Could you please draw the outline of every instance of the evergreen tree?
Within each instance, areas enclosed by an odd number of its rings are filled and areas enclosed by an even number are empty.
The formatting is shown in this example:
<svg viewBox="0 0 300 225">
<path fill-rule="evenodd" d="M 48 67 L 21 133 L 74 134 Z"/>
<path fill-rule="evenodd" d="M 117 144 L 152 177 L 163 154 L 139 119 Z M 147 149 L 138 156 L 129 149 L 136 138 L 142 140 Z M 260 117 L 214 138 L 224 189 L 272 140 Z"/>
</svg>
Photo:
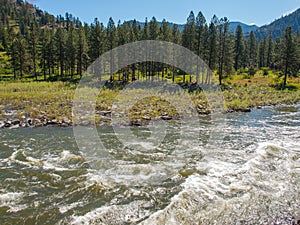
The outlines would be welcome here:
<svg viewBox="0 0 300 225">
<path fill-rule="evenodd" d="M 149 31 L 149 27 L 148 20 L 149 19 L 145 18 L 144 28 L 142 34 L 142 40 L 147 40 L 150 38 Z M 150 77 L 149 63 L 148 60 L 149 60 L 148 57 L 148 53 L 146 56 L 146 62 L 142 63 L 143 67 L 143 71 L 145 74 L 147 80 L 149 76 Z M 147 45 L 146 48 L 147 50 Z"/>
<path fill-rule="evenodd" d="M 194 51 L 195 35 L 196 34 L 195 29 L 195 17 L 193 11 L 191 11 L 183 30 L 182 35 L 182 43 L 183 47 L 185 47 L 192 51 Z"/>
<path fill-rule="evenodd" d="M 299 75 L 300 71 L 300 32 L 297 32 L 295 36 L 294 37 L 295 54 L 296 55 L 295 59 L 296 57 L 295 64 L 295 73 L 298 73 Z"/>
<path fill-rule="evenodd" d="M 165 19 L 163 19 L 162 24 L 162 26 L 160 30 L 160 34 L 159 36 L 161 40 L 169 42 L 172 40 L 172 35 L 170 27 L 168 23 Z M 160 69 L 162 72 L 161 76 L 163 81 L 165 73 L 166 72 L 165 69 L 169 67 L 167 66 L 162 63 L 160 65 Z M 168 50 L 168 54 L 172 54 L 172 49 L 166 49 L 167 52 Z"/>
<path fill-rule="evenodd" d="M 248 48 L 249 48 L 248 52 L 249 50 L 249 64 L 250 68 L 254 68 L 257 67 L 257 54 L 258 56 L 257 51 L 258 45 L 257 38 L 256 38 L 254 33 L 252 30 L 250 33 Z"/>
<path fill-rule="evenodd" d="M 68 67 L 69 71 L 70 70 L 71 78 L 72 80 L 75 71 L 75 67 L 77 55 L 76 56 L 77 51 L 76 46 L 76 38 L 75 31 L 73 25 L 69 25 L 69 30 L 67 34 L 66 49 L 66 60 Z"/>
<path fill-rule="evenodd" d="M 46 80 L 46 76 L 49 64 L 47 63 L 49 59 L 48 45 L 50 44 L 50 32 L 48 30 L 44 29 L 41 34 L 41 50 L 40 55 L 41 53 L 41 66 L 43 73 L 44 76 L 44 80 Z"/>
<path fill-rule="evenodd" d="M 292 72 L 295 67 L 297 61 L 296 48 L 292 35 L 292 29 L 291 27 L 287 27 L 282 41 L 282 46 L 281 53 L 282 63 L 281 68 L 283 69 L 284 73 L 284 77 L 283 86 L 285 87 L 287 83 L 287 78 L 289 73 L 290 74 Z"/>
<path fill-rule="evenodd" d="M 84 29 L 82 26 L 81 22 L 79 25 L 78 32 L 77 51 L 77 61 L 78 65 L 77 66 L 78 70 L 78 74 L 82 77 L 83 71 L 87 69 L 89 59 L 88 52 L 88 46 Z"/>
<path fill-rule="evenodd" d="M 171 41 L 176 44 L 180 44 L 181 42 L 181 33 L 177 24 L 174 24 L 172 28 L 172 37 Z M 173 64 L 172 67 L 172 80 L 173 84 L 175 81 L 175 77 L 176 69 Z M 173 50 L 172 48 L 173 61 L 175 61 L 175 55 L 177 55 L 176 50 L 177 48 L 174 46 Z"/>
<path fill-rule="evenodd" d="M 182 34 L 182 45 L 187 48 L 191 51 L 195 52 L 195 39 L 196 35 L 195 22 L 195 17 L 193 11 L 191 11 L 187 19 L 187 21 L 184 27 Z M 183 77 L 183 82 L 185 82 L 185 76 L 186 74 L 184 72 Z"/>
<path fill-rule="evenodd" d="M 203 12 L 199 12 L 196 18 L 196 53 L 199 57 L 203 59 L 204 57 L 204 50 L 205 32 L 206 20 L 202 13 Z"/>
<path fill-rule="evenodd" d="M 60 70 L 60 74 L 63 78 L 64 74 L 65 67 L 66 51 L 66 39 L 67 37 L 65 29 L 59 27 L 56 32 L 55 35 L 55 47 L 56 57 Z"/>
<path fill-rule="evenodd" d="M 272 68 L 274 67 L 274 42 L 271 34 L 268 39 L 268 43 L 267 58 L 267 67 Z"/>
<path fill-rule="evenodd" d="M 91 59 L 92 62 L 96 60 L 105 50 L 105 35 L 104 28 L 103 24 L 99 22 L 97 18 L 96 18 L 91 26 L 90 30 L 89 39 L 89 55 Z"/>
<path fill-rule="evenodd" d="M 260 43 L 259 46 L 259 68 L 265 67 L 267 63 L 266 60 L 267 60 L 266 53 L 267 55 L 266 46 L 267 48 L 266 43 L 266 39 L 263 38 Z"/>
<path fill-rule="evenodd" d="M 0 43 L 3 47 L 3 49 L 1 50 L 6 50 L 8 47 L 9 38 L 8 37 L 7 28 L 6 30 L 0 21 Z"/>
<path fill-rule="evenodd" d="M 241 68 L 243 64 L 243 57 L 245 45 L 244 47 L 243 33 L 242 28 L 239 24 L 237 27 L 235 38 L 235 57 L 234 66 L 235 70 L 237 70 Z"/>
<path fill-rule="evenodd" d="M 214 70 L 216 68 L 217 58 L 217 30 L 214 22 L 211 22 L 209 28 L 209 50 L 208 65 L 210 69 Z"/>
<path fill-rule="evenodd" d="M 8 52 L 11 58 L 10 61 L 11 61 L 11 65 L 13 70 L 14 78 L 15 81 L 17 77 L 17 70 L 19 67 L 19 58 L 18 39 L 15 37 L 12 41 L 10 45 L 10 47 Z"/>
<path fill-rule="evenodd" d="M 152 40 L 157 40 L 159 37 L 160 32 L 160 28 L 158 23 L 155 17 L 152 17 L 151 21 L 149 23 L 149 39 Z M 150 61 L 150 70 L 151 78 L 154 79 L 155 72 L 157 71 L 157 63 L 155 63 L 151 58 Z"/>
<path fill-rule="evenodd" d="M 108 50 L 112 50 L 116 45 L 116 29 L 115 24 L 112 18 L 110 16 L 109 21 L 107 27 L 107 36 L 108 46 Z M 113 79 L 113 72 L 114 58 L 112 56 L 112 51 L 110 54 L 110 81 L 114 80 Z"/>
<path fill-rule="evenodd" d="M 133 35 L 131 40 L 132 42 L 137 41 L 141 39 L 141 28 L 137 21 L 134 18 L 132 25 L 132 33 Z"/>
<path fill-rule="evenodd" d="M 222 85 L 223 74 L 224 70 L 228 73 L 231 69 L 232 62 L 231 57 L 232 54 L 231 49 L 230 37 L 229 30 L 229 23 L 228 19 L 225 17 L 220 19 L 217 27 L 218 29 L 218 43 L 219 49 L 218 56 L 219 54 L 218 61 L 218 66 L 219 84 Z"/>
<path fill-rule="evenodd" d="M 205 48 L 205 44 L 204 46 L 205 40 L 205 32 L 206 20 L 202 13 L 203 12 L 199 12 L 196 18 L 196 53 L 200 58 L 204 60 Z M 198 63 L 197 65 L 196 76 L 196 82 L 199 83 L 200 68 Z M 203 73 L 203 75 L 202 78 L 204 75 Z"/>
<path fill-rule="evenodd" d="M 27 71 L 28 63 L 28 54 L 27 50 L 28 46 L 26 41 L 24 37 L 20 34 L 19 34 L 16 40 L 16 43 L 15 43 L 17 47 L 16 49 L 17 51 L 18 64 L 19 68 L 20 76 L 22 78 L 24 74 L 24 72 L 29 72 Z"/>
<path fill-rule="evenodd" d="M 34 23 L 36 22 L 32 22 L 30 28 L 30 34 L 29 43 L 30 47 L 29 47 L 31 55 L 31 57 L 33 65 L 33 73 L 37 81 L 37 68 L 38 52 L 38 48 L 39 36 L 36 24 Z"/>
<path fill-rule="evenodd" d="M 162 24 L 162 25 L 159 37 L 160 37 L 161 40 L 169 42 L 172 41 L 172 35 L 170 27 L 168 23 L 165 19 L 163 19 Z"/>
<path fill-rule="evenodd" d="M 159 37 L 160 32 L 160 28 L 158 23 L 155 17 L 152 17 L 151 21 L 149 23 L 149 39 L 152 40 L 157 40 Z"/>
</svg>

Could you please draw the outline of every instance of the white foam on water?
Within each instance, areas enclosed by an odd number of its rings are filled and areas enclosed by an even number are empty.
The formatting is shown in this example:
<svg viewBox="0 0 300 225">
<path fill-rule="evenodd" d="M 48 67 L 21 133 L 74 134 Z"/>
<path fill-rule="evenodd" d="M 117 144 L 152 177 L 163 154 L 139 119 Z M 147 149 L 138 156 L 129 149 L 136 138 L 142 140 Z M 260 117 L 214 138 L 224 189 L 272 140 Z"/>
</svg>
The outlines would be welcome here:
<svg viewBox="0 0 300 225">
<path fill-rule="evenodd" d="M 183 190 L 178 194 L 172 198 L 170 204 L 165 208 L 153 214 L 141 224 L 168 224 L 172 225 L 181 224 L 192 224 L 196 223 L 205 224 L 225 224 L 238 223 L 237 221 L 253 217 L 262 210 L 266 210 L 264 204 L 258 202 L 265 198 L 271 208 L 284 203 L 277 203 L 277 201 L 289 201 L 286 199 L 295 200 L 297 187 L 294 187 L 295 193 L 289 193 L 295 184 L 291 183 L 290 178 L 296 173 L 294 168 L 298 161 L 293 159 L 292 151 L 282 147 L 284 143 L 263 142 L 258 144 L 258 146 L 248 161 L 239 165 L 214 159 L 211 157 L 204 157 L 204 161 L 198 164 L 197 170 L 205 171 L 205 175 L 194 174 L 188 177 L 182 185 Z M 262 217 L 252 218 L 257 224 L 261 220 L 269 221 L 268 215 L 265 211 Z M 298 173 L 298 182 L 300 177 Z M 287 197 L 291 194 L 293 197 Z"/>
<path fill-rule="evenodd" d="M 135 201 L 131 202 L 127 205 L 121 205 L 103 206 L 99 208 L 93 210 L 83 215 L 72 215 L 67 223 L 71 225 L 85 225 L 116 224 L 116 225 L 121 224 L 127 223 L 134 224 L 150 215 L 150 211 L 142 209 L 143 206 L 149 204 L 146 202 L 141 200 L 139 201 Z"/>
<path fill-rule="evenodd" d="M 63 161 L 67 161 L 67 162 L 71 160 L 80 160 L 83 158 L 79 155 L 76 155 L 71 153 L 71 152 L 67 150 L 63 150 L 60 154 L 60 158 L 61 156 L 60 160 Z"/>
<path fill-rule="evenodd" d="M 23 192 L 9 192 L 5 193 L 1 193 L 0 196 L 0 202 L 2 206 L 5 206 L 10 204 L 14 204 L 20 202 L 25 195 L 25 193 Z"/>
<path fill-rule="evenodd" d="M 4 192 L 6 193 L 1 193 L 0 196 L 0 207 L 9 207 L 8 212 L 14 213 L 25 209 L 28 207 L 26 204 L 20 204 L 20 203 L 27 194 L 23 192 L 6 192 L 4 191 L 6 190 L 0 190 L 0 192 Z"/>
<path fill-rule="evenodd" d="M 76 155 L 72 153 L 68 150 L 63 150 L 57 155 L 48 155 L 43 157 L 43 169 L 48 170 L 53 170 L 62 172 L 65 171 L 71 171 L 77 168 L 74 166 L 73 165 L 69 163 L 73 161 L 71 160 L 78 161 L 84 161 L 84 160 L 81 155 Z"/>
<path fill-rule="evenodd" d="M 59 206 L 59 211 L 62 215 L 63 214 L 74 208 L 81 206 L 85 205 L 84 204 L 84 202 L 80 201 L 72 203 L 71 203 L 67 205 Z"/>
<path fill-rule="evenodd" d="M 60 165 L 55 165 L 54 163 L 50 162 L 44 161 L 43 169 L 48 170 L 53 170 L 61 172 L 65 171 L 69 171 L 72 170 L 72 169 L 64 167 L 58 166 Z"/>
</svg>

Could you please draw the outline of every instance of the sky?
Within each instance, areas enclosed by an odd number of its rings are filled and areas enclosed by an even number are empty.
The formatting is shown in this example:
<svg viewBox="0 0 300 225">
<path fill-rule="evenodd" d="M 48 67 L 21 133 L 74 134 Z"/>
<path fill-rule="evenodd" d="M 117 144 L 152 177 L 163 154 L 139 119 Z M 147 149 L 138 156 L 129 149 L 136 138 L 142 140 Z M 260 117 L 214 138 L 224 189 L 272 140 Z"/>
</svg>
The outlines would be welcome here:
<svg viewBox="0 0 300 225">
<path fill-rule="evenodd" d="M 146 17 L 150 20 L 154 15 L 158 21 L 165 19 L 170 22 L 184 24 L 191 10 L 197 15 L 200 10 L 209 22 L 215 13 L 220 18 L 226 16 L 231 21 L 239 21 L 248 24 L 254 24 L 261 26 L 272 22 L 276 19 L 293 11 L 300 7 L 300 0 L 217 0 L 213 1 L 209 0 L 134 0 L 27 0 L 27 1 L 52 14 L 57 15 L 65 15 L 66 11 L 76 17 L 79 17 L 81 21 L 91 23 L 97 18 L 106 25 L 110 16 L 116 22 L 119 20 L 124 21 L 134 19 L 140 21 L 144 21 Z"/>
</svg>

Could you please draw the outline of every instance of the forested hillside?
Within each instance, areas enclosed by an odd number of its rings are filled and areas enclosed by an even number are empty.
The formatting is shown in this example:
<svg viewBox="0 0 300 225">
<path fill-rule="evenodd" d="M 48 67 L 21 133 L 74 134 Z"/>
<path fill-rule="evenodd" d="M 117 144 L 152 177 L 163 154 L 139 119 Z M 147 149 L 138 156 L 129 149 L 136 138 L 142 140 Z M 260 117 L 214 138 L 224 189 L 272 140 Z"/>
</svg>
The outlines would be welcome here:
<svg viewBox="0 0 300 225">
<path fill-rule="evenodd" d="M 83 23 L 70 14 L 55 17 L 21 0 L 0 0 L 1 13 L 0 32 L 0 73 L 1 79 L 21 79 L 25 77 L 48 80 L 59 79 L 63 80 L 72 79 L 76 76 L 81 76 L 84 70 L 103 53 L 111 49 L 124 44 L 140 40 L 162 40 L 177 43 L 189 49 L 202 58 L 218 75 L 221 84 L 224 76 L 228 76 L 238 70 L 253 75 L 256 69 L 268 67 L 273 70 L 281 71 L 285 76 L 290 75 L 297 76 L 299 71 L 300 33 L 293 35 L 293 28 L 282 23 L 280 29 L 285 31 L 276 40 L 271 34 L 266 38 L 258 38 L 256 33 L 252 31 L 247 39 L 244 38 L 242 27 L 238 25 L 235 33 L 230 30 L 230 22 L 226 17 L 222 18 L 215 16 L 210 20 L 206 20 L 201 12 L 195 14 L 191 12 L 188 16 L 187 21 L 182 30 L 175 23 L 171 26 L 166 20 L 162 20 L 161 27 L 154 16 L 150 21 L 146 19 L 143 27 L 136 20 L 129 22 L 116 22 L 111 18 L 106 26 L 96 19 L 92 24 Z M 142 77 L 155 76 L 166 71 L 165 76 L 175 76 L 178 71 L 167 65 L 149 66 L 149 62 L 129 66 L 126 71 L 130 71 L 131 77 L 123 71 L 117 78 L 123 80 L 136 79 L 135 72 L 139 71 Z"/>
<path fill-rule="evenodd" d="M 300 32 L 300 8 L 294 12 L 290 14 L 280 18 L 271 23 L 271 24 L 260 27 L 255 33 L 258 38 L 261 39 L 268 36 L 268 35 L 272 35 L 275 38 L 279 38 L 285 30 L 287 26 L 291 26 L 292 29 L 295 34 Z"/>
</svg>

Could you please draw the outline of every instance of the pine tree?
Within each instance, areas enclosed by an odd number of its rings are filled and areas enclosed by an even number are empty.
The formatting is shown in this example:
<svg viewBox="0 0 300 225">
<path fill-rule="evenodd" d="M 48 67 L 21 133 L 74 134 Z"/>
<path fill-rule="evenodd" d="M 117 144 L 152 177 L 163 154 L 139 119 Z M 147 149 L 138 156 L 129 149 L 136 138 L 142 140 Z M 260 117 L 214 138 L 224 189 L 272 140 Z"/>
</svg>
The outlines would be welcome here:
<svg viewBox="0 0 300 225">
<path fill-rule="evenodd" d="M 231 74 L 234 67 L 234 40 L 235 38 L 233 32 L 230 32 L 229 29 L 229 21 L 227 24 L 227 30 L 228 28 L 227 35 L 225 35 L 225 43 L 226 43 L 224 47 L 224 70 L 227 76 Z"/>
<path fill-rule="evenodd" d="M 158 23 L 155 17 L 152 17 L 151 21 L 149 23 L 149 39 L 152 40 L 157 40 L 159 37 L 160 32 L 160 28 Z M 158 64 L 154 62 L 150 59 L 152 61 L 148 62 L 150 63 L 150 70 L 151 78 L 154 79 L 154 75 L 157 70 L 156 65 Z"/>
<path fill-rule="evenodd" d="M 183 30 L 182 35 L 182 43 L 183 47 L 185 47 L 192 51 L 194 51 L 195 35 L 196 34 L 195 29 L 195 17 L 193 11 L 191 11 L 188 18 Z"/>
<path fill-rule="evenodd" d="M 196 18 L 196 53 L 199 57 L 203 59 L 204 57 L 204 47 L 205 30 L 206 20 L 202 13 L 203 12 L 199 12 Z"/>
<path fill-rule="evenodd" d="M 107 32 L 108 50 L 113 50 L 112 49 L 116 46 L 116 29 L 115 24 L 112 18 L 110 16 L 109 21 L 107 27 Z M 114 59 L 111 51 L 110 54 L 110 81 L 113 81 L 113 71 Z"/>
<path fill-rule="evenodd" d="M 292 35 L 292 29 L 291 27 L 287 27 L 282 41 L 282 47 L 281 51 L 282 65 L 281 65 L 284 71 L 284 77 L 283 86 L 286 87 L 288 74 L 291 73 L 291 72 L 297 61 L 296 48 Z"/>
<path fill-rule="evenodd" d="M 170 42 L 172 39 L 172 35 L 170 27 L 168 23 L 165 19 L 163 19 L 162 24 L 160 31 L 159 39 L 165 41 Z M 163 64 L 164 63 L 160 63 L 160 69 L 162 73 L 161 76 L 162 80 L 164 79 L 165 71 L 168 66 Z M 164 49 L 169 52 L 168 53 L 168 54 L 172 54 L 172 49 Z"/>
<path fill-rule="evenodd" d="M 10 45 L 9 50 L 8 52 L 11 58 L 10 61 L 11 61 L 11 65 L 13 70 L 14 78 L 15 81 L 17 77 L 17 70 L 19 67 L 19 58 L 18 54 L 19 56 L 18 45 L 18 40 L 15 36 L 12 41 Z"/>
<path fill-rule="evenodd" d="M 7 29 L 6 30 L 0 21 L 0 43 L 3 47 L 3 50 L 6 50 L 8 47 L 8 43 L 9 41 Z"/>
<path fill-rule="evenodd" d="M 250 68 L 254 68 L 257 67 L 257 56 L 258 56 L 257 52 L 258 44 L 257 40 L 253 31 L 250 32 L 250 37 L 248 41 L 249 42 L 248 46 L 249 50 L 248 48 L 249 56 L 249 64 Z"/>
<path fill-rule="evenodd" d="M 196 35 L 195 22 L 195 17 L 193 11 L 191 11 L 187 19 L 187 21 L 184 27 L 182 34 L 182 45 L 187 48 L 191 51 L 195 52 L 195 39 Z M 185 76 L 186 74 L 184 72 L 183 77 L 183 82 L 185 82 Z"/>
<path fill-rule="evenodd" d="M 50 40 L 50 34 L 48 30 L 44 29 L 41 34 L 41 53 L 40 51 L 41 57 L 41 67 L 43 72 L 44 78 L 44 80 L 46 80 L 46 76 L 48 68 L 47 68 L 49 64 L 47 63 L 49 59 L 48 44 L 49 46 Z"/>
<path fill-rule="evenodd" d="M 144 28 L 143 29 L 142 36 L 142 40 L 148 40 L 150 38 L 149 31 L 149 27 L 148 20 L 149 19 L 145 18 Z M 146 62 L 142 63 L 143 65 L 143 71 L 145 74 L 147 80 L 150 76 L 150 72 L 149 67 L 150 69 L 149 65 L 150 65 L 148 61 L 149 59 L 148 60 L 148 55 L 146 52 Z M 147 47 L 146 45 L 146 48 L 148 51 Z"/>
<path fill-rule="evenodd" d="M 160 28 L 158 23 L 155 17 L 152 17 L 152 18 L 149 23 L 149 39 L 152 40 L 157 40 L 159 38 Z"/>
<path fill-rule="evenodd" d="M 218 51 L 219 49 L 218 56 L 219 54 L 218 61 L 218 70 L 219 80 L 219 84 L 222 85 L 223 74 L 224 70 L 224 68 L 227 73 L 231 70 L 231 63 L 232 65 L 231 56 L 232 52 L 231 51 L 231 46 L 230 41 L 232 38 L 230 40 L 229 31 L 229 23 L 228 19 L 225 17 L 220 19 L 217 27 L 218 29 L 218 47 L 219 45 Z"/>
<path fill-rule="evenodd" d="M 214 22 L 211 22 L 209 28 L 209 50 L 208 65 L 211 70 L 214 70 L 216 68 L 217 56 L 217 30 Z"/>
<path fill-rule="evenodd" d="M 177 24 L 174 24 L 172 28 L 172 37 L 171 39 L 174 44 L 180 44 L 181 42 L 181 33 Z M 175 81 L 175 77 L 176 69 L 173 64 L 172 67 L 172 80 L 173 84 Z M 173 60 L 175 64 L 175 56 L 179 53 L 176 53 L 176 49 L 178 49 L 174 46 L 172 50 Z"/>
<path fill-rule="evenodd" d="M 133 43 L 135 41 L 141 40 L 141 28 L 137 21 L 134 19 L 132 25 L 132 29 L 133 35 L 132 39 Z"/>
<path fill-rule="evenodd" d="M 237 70 L 241 68 L 243 64 L 243 58 L 244 50 L 245 46 L 244 47 L 243 33 L 242 28 L 239 24 L 237 27 L 235 38 L 235 55 L 234 66 L 235 70 Z"/>
<path fill-rule="evenodd" d="M 69 30 L 67 34 L 66 49 L 66 61 L 68 65 L 69 70 L 70 70 L 71 78 L 72 80 L 75 71 L 75 67 L 77 55 L 75 54 L 77 53 L 76 48 L 76 36 L 74 28 L 72 24 L 71 24 L 69 28 Z"/>
<path fill-rule="evenodd" d="M 67 35 L 66 37 L 66 32 L 63 28 L 59 27 L 56 32 L 55 37 L 55 44 L 56 50 L 55 48 L 56 53 L 56 57 L 60 70 L 60 76 L 62 77 L 64 76 L 66 53 L 66 41 Z"/>
<path fill-rule="evenodd" d="M 266 56 L 267 52 L 266 54 L 266 40 L 267 39 L 263 38 L 260 43 L 259 46 L 259 68 L 265 67 L 267 63 L 266 60 L 267 57 Z"/>
<path fill-rule="evenodd" d="M 48 59 L 47 57 L 48 68 L 49 72 L 48 70 L 49 77 L 52 74 L 54 74 L 55 60 L 55 34 L 53 30 L 49 30 L 50 41 L 49 42 L 47 45 Z"/>
<path fill-rule="evenodd" d="M 105 49 L 105 38 L 106 38 L 103 24 L 99 22 L 97 18 L 96 18 L 91 26 L 89 34 L 89 55 L 90 57 L 92 62 L 94 62 L 100 55 L 104 53 Z"/>
<path fill-rule="evenodd" d="M 33 73 L 37 81 L 37 69 L 38 51 L 39 33 L 38 34 L 37 26 L 34 21 L 33 23 L 32 21 L 30 28 L 30 34 L 29 43 L 30 47 L 29 47 L 31 55 L 33 66 Z"/>
<path fill-rule="evenodd" d="M 89 61 L 88 50 L 88 46 L 85 34 L 84 27 L 83 29 L 81 22 L 79 25 L 78 32 L 77 51 L 77 60 L 78 66 L 77 64 L 78 72 L 79 76 L 80 74 L 80 78 L 82 77 L 83 71 L 87 69 L 88 61 Z"/>
<path fill-rule="evenodd" d="M 295 63 L 295 72 L 299 74 L 300 70 L 300 32 L 298 31 L 295 36 L 294 39 L 295 53 L 296 57 L 294 58 L 296 58 Z"/>
<path fill-rule="evenodd" d="M 274 42 L 271 34 L 268 39 L 268 43 L 267 58 L 267 67 L 272 68 L 274 67 Z"/>
<path fill-rule="evenodd" d="M 28 54 L 27 50 L 28 46 L 26 41 L 24 37 L 20 34 L 19 34 L 16 40 L 17 52 L 18 63 L 19 67 L 20 77 L 23 78 L 23 75 L 26 70 L 27 72 L 26 68 L 28 65 Z"/>
<path fill-rule="evenodd" d="M 172 35 L 170 27 L 168 23 L 165 19 L 164 20 L 163 18 L 162 25 L 159 37 L 161 37 L 158 39 L 169 42 L 172 40 Z"/>
</svg>

